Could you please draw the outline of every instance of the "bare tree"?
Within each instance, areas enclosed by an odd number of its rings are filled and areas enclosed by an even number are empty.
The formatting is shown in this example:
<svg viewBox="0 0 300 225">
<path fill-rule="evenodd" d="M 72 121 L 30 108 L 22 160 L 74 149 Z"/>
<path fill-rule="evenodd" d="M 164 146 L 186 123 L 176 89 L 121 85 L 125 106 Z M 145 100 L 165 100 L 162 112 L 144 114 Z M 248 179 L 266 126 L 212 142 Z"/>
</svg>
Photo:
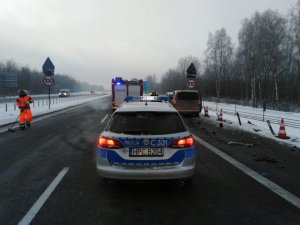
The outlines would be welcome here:
<svg viewBox="0 0 300 225">
<path fill-rule="evenodd" d="M 284 60 L 283 49 L 283 43 L 286 36 L 285 25 L 285 19 L 276 12 L 271 10 L 267 10 L 261 14 L 257 12 L 251 19 L 244 20 L 239 36 L 239 54 L 244 60 L 246 73 L 245 71 L 246 80 L 249 81 L 251 98 L 254 107 L 256 107 L 259 101 L 263 99 L 270 98 L 274 103 L 278 105 L 279 97 L 279 91 L 278 84 L 279 76 L 283 73 L 282 68 L 282 64 Z M 271 90 L 271 92 L 267 92 L 266 90 Z M 248 96 L 248 90 L 246 94 Z"/>
<path fill-rule="evenodd" d="M 295 84 L 296 86 L 295 88 L 291 88 L 288 90 L 296 90 L 297 99 L 297 103 L 300 103 L 300 0 L 298 0 L 294 7 L 290 10 L 289 17 L 289 21 L 288 25 L 290 41 L 291 49 L 290 47 L 289 61 L 292 84 Z"/>
<path fill-rule="evenodd" d="M 161 90 L 163 93 L 167 92 L 171 92 L 178 89 L 182 89 L 182 85 L 181 80 L 182 80 L 182 76 L 181 72 L 178 71 L 174 69 L 169 69 L 163 76 L 161 80 Z"/>
<path fill-rule="evenodd" d="M 209 37 L 209 39 L 207 43 L 206 56 L 206 70 L 209 71 L 212 76 L 214 76 L 215 82 L 215 87 L 216 95 L 218 99 L 220 98 L 221 86 L 221 79 L 225 79 L 228 74 L 229 65 L 232 59 L 233 51 L 233 47 L 231 42 L 231 38 L 227 35 L 226 31 L 223 27 L 222 29 L 216 31 L 214 35 L 213 36 L 210 32 Z"/>
</svg>

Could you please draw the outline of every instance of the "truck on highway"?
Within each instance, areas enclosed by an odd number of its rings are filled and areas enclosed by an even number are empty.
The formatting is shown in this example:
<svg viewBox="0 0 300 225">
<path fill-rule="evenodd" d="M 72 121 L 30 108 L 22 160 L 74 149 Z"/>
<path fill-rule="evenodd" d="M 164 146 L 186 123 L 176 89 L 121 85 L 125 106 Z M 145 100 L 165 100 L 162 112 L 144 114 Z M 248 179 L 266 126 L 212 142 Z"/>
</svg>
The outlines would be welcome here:
<svg viewBox="0 0 300 225">
<path fill-rule="evenodd" d="M 142 79 L 138 80 L 139 79 L 125 80 L 124 78 L 124 81 L 121 77 L 117 77 L 114 79 L 112 79 L 112 108 L 113 110 L 119 107 L 121 103 L 123 103 L 126 96 L 142 96 L 143 94 L 143 81 Z"/>
</svg>

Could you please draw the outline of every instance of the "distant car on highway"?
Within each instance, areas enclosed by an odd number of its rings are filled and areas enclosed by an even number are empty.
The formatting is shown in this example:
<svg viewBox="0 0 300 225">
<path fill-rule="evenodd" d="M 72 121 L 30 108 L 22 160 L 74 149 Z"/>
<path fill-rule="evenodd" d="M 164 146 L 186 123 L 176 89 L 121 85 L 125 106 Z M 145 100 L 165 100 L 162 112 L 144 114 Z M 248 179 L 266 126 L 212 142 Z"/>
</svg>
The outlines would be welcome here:
<svg viewBox="0 0 300 225">
<path fill-rule="evenodd" d="M 196 163 L 195 164 L 196 153 L 193 137 L 187 128 L 178 112 L 169 102 L 168 96 L 144 96 L 136 98 L 143 99 L 136 102 L 126 101 L 113 113 L 105 129 L 100 135 L 98 139 L 97 156 L 97 168 L 98 174 L 102 177 L 111 179 L 140 180 L 174 180 L 181 182 L 192 177 L 194 175 Z M 129 95 L 127 99 L 131 98 Z M 156 98 L 155 102 L 153 98 Z"/>
<path fill-rule="evenodd" d="M 195 90 L 175 90 L 174 93 L 173 97 L 171 101 L 171 102 L 175 109 L 176 108 L 179 113 L 186 113 L 193 114 L 197 116 L 198 116 L 202 109 L 202 100 L 199 91 Z"/>
<path fill-rule="evenodd" d="M 70 97 L 70 90 L 68 89 L 61 89 L 59 92 L 58 96 L 61 97 Z"/>
</svg>

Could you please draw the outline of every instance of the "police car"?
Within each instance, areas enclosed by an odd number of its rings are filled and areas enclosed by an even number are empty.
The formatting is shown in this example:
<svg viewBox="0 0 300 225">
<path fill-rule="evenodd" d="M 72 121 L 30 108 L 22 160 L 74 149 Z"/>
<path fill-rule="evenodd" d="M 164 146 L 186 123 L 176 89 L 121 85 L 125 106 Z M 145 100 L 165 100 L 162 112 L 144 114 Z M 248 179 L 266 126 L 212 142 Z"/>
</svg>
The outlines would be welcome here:
<svg viewBox="0 0 300 225">
<path fill-rule="evenodd" d="M 136 97 L 137 101 L 131 101 L 135 98 L 128 96 L 124 103 L 120 107 L 115 110 L 103 132 L 100 135 L 98 139 L 97 156 L 97 170 L 99 175 L 104 178 L 114 179 L 137 180 L 176 180 L 181 182 L 194 176 L 196 161 L 196 151 L 194 145 L 194 139 L 184 123 L 181 117 L 174 107 L 170 104 L 168 96 L 148 96 Z"/>
</svg>

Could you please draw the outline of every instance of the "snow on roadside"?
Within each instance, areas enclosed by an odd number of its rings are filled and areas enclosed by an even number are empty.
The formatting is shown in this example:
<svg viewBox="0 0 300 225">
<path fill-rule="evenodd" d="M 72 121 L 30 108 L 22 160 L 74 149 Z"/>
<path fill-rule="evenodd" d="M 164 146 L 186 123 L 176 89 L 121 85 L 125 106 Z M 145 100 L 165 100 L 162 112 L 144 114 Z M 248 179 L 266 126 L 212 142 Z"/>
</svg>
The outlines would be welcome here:
<svg viewBox="0 0 300 225">
<path fill-rule="evenodd" d="M 227 127 L 240 129 L 246 131 L 272 139 L 278 142 L 283 144 L 283 143 L 287 144 L 291 146 L 295 146 L 300 149 L 300 128 L 296 128 L 285 126 L 286 134 L 291 138 L 287 139 L 281 139 L 273 135 L 270 130 L 266 122 L 245 118 L 240 118 L 242 124 L 240 127 L 237 116 L 233 115 L 227 114 L 223 112 L 223 120 L 226 120 L 223 123 L 225 129 Z M 208 102 L 204 101 L 202 105 L 215 109 L 217 108 L 219 114 L 221 107 L 224 111 L 224 109 L 228 109 L 234 111 L 241 111 L 256 114 L 260 111 L 262 115 L 262 109 L 252 108 L 252 107 L 221 103 L 217 104 L 213 102 Z M 300 113 L 282 112 L 281 111 L 267 110 L 265 115 L 267 114 L 271 116 L 293 120 L 300 120 Z M 209 117 L 201 117 L 206 118 L 218 126 L 216 111 L 209 111 Z M 276 124 L 271 124 L 276 136 L 278 134 L 280 125 Z M 204 115 L 204 109 L 202 113 Z"/>
<path fill-rule="evenodd" d="M 31 108 L 33 116 L 34 117 L 40 115 L 46 114 L 48 113 L 57 111 L 62 109 L 81 104 L 91 101 L 108 96 L 106 95 L 100 95 L 102 96 L 96 95 L 88 95 L 90 96 L 85 96 L 75 99 L 71 101 L 61 102 L 53 104 L 50 105 L 50 109 L 49 111 L 49 106 L 45 104 L 44 106 L 40 105 L 39 107 L 35 106 L 34 108 L 31 104 Z M 9 110 L 6 112 L 0 112 L 0 125 L 3 125 L 15 122 L 19 114 L 19 110 Z"/>
</svg>

